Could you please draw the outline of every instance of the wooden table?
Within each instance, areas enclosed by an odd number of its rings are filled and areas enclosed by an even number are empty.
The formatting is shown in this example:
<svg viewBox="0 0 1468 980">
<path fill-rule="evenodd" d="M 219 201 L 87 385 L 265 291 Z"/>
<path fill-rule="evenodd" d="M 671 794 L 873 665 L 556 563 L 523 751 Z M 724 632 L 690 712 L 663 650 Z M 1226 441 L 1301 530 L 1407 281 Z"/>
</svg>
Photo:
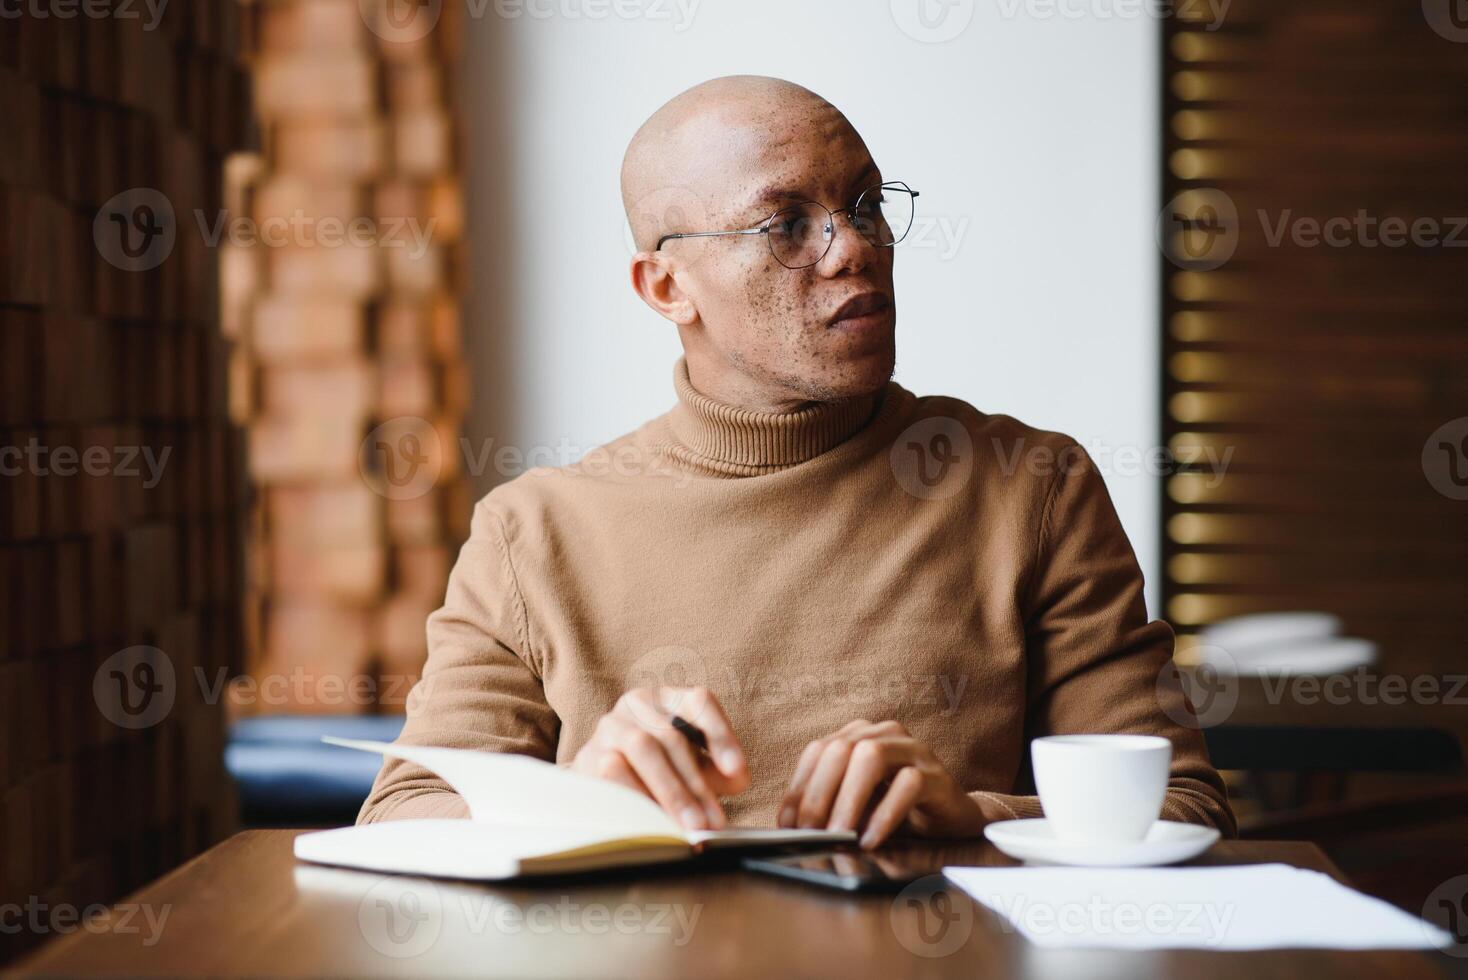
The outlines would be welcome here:
<svg viewBox="0 0 1468 980">
<path fill-rule="evenodd" d="M 1442 954 L 1398 951 L 1157 952 L 1047 951 L 1030 945 L 954 887 L 927 895 L 852 896 L 730 869 L 645 868 L 595 880 L 564 878 L 526 886 L 489 886 L 355 872 L 300 864 L 292 857 L 291 842 L 298 830 L 242 832 L 117 905 L 115 931 L 75 932 L 57 938 L 17 965 L 21 975 L 319 975 L 579 977 L 592 976 L 684 977 L 863 976 L 1134 978 L 1159 977 L 1436 977 L 1460 965 Z M 1230 864 L 1278 861 L 1339 875 L 1317 848 L 1305 843 L 1224 842 L 1199 863 Z M 901 857 L 926 863 L 1013 864 L 985 842 L 954 846 L 901 845 Z M 127 907 L 134 910 L 129 931 L 120 927 Z"/>
</svg>

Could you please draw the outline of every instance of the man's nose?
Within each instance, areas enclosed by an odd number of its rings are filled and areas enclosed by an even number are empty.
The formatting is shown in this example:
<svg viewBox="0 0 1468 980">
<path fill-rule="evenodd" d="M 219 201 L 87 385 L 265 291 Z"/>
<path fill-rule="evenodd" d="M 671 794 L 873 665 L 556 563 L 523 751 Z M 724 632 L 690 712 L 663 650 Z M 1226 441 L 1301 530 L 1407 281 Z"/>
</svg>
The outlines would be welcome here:
<svg viewBox="0 0 1468 980">
<path fill-rule="evenodd" d="M 834 238 L 828 251 L 819 265 L 821 274 L 832 277 L 845 272 L 859 272 L 875 258 L 876 247 L 859 231 L 849 212 L 842 211 L 831 219 Z"/>
</svg>

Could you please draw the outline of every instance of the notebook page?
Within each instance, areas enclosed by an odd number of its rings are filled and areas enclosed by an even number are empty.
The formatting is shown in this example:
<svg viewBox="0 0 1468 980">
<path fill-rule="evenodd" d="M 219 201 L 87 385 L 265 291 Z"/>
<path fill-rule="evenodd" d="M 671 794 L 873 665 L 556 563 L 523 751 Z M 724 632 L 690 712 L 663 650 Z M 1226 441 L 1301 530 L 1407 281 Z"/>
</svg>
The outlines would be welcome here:
<svg viewBox="0 0 1468 980">
<path fill-rule="evenodd" d="M 294 856 L 306 861 L 383 872 L 478 880 L 498 880 L 572 864 L 588 868 L 608 867 L 624 863 L 644 863 L 657 858 L 670 859 L 688 856 L 689 846 L 677 838 L 619 838 L 610 840 L 598 830 L 497 825 L 474 820 L 426 819 L 392 821 L 302 834 L 294 840 Z"/>
<path fill-rule="evenodd" d="M 582 775 L 524 755 L 324 737 L 328 743 L 404 759 L 430 769 L 446 781 L 468 803 L 472 820 L 514 825 L 591 830 L 606 838 L 656 836 L 685 838 L 684 830 L 651 799 L 616 783 Z"/>
</svg>

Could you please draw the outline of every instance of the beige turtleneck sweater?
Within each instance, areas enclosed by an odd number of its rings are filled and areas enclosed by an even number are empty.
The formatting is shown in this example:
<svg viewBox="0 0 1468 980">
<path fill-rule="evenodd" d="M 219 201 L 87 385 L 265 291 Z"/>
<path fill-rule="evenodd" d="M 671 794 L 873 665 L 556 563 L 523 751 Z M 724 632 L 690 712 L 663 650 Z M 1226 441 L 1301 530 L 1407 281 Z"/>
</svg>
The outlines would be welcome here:
<svg viewBox="0 0 1468 980">
<path fill-rule="evenodd" d="M 803 746 L 854 719 L 896 719 L 931 749 L 992 817 L 1041 815 L 1028 773 L 1027 740 L 1044 733 L 1160 733 L 1174 743 L 1172 778 L 1163 816 L 1234 831 L 1233 818 L 1199 732 L 1176 722 L 1189 711 L 1175 685 L 1158 684 L 1174 645 L 1170 626 L 1146 620 L 1140 571 L 1099 474 L 1075 441 L 944 397 L 916 397 L 893 381 L 876 395 L 784 413 L 752 413 L 715 402 L 694 391 L 681 358 L 674 371 L 677 406 L 569 467 L 530 470 L 480 500 L 441 607 L 428 621 L 429 658 L 410 700 L 402 742 L 524 753 L 566 765 L 626 689 L 652 684 L 705 685 L 719 698 L 748 754 L 752 788 L 723 802 L 733 823 L 774 825 L 779 802 Z M 388 760 L 361 811 L 359 821 L 466 814 L 462 799 L 420 766 Z"/>
</svg>

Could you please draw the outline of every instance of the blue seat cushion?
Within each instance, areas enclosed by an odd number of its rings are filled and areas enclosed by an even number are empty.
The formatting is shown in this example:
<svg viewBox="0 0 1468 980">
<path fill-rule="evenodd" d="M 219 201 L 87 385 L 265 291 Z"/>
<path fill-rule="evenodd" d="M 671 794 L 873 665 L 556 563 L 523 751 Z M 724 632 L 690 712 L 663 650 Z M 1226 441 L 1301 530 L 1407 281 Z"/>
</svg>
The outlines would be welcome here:
<svg viewBox="0 0 1468 980">
<path fill-rule="evenodd" d="M 391 741 L 396 738 L 404 722 L 402 716 L 268 716 L 241 720 L 232 727 L 225 753 L 226 766 L 237 785 L 242 809 L 252 822 L 267 823 L 278 820 L 318 820 L 334 822 L 351 820 L 367 795 L 381 765 L 381 756 L 321 743 L 322 736 Z"/>
</svg>

